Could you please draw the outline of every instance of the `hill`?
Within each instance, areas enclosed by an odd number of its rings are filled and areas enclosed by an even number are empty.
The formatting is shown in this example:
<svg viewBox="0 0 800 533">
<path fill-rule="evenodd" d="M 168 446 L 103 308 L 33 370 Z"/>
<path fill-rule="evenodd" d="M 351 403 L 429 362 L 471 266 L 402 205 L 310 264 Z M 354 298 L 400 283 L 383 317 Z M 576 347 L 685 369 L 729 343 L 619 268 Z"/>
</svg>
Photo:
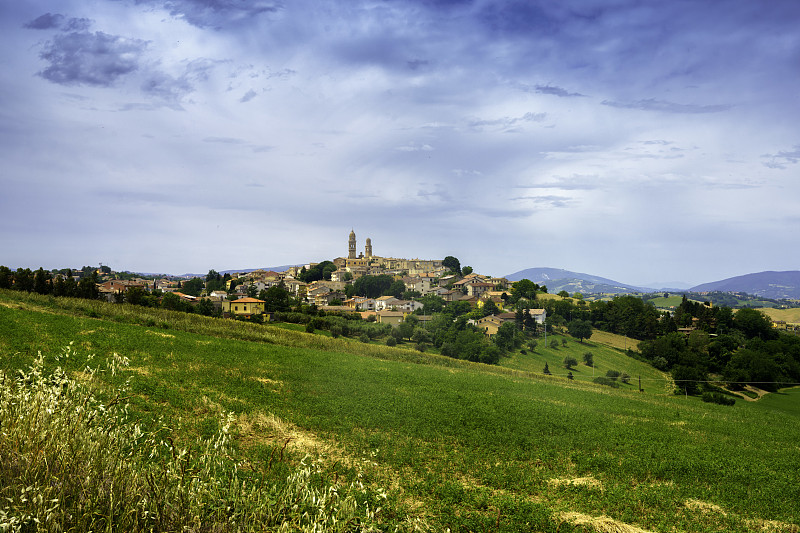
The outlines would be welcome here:
<svg viewBox="0 0 800 533">
<path fill-rule="evenodd" d="M 433 355 L 247 323 L 92 301 L 61 299 L 0 290 L 0 371 L 10 377 L 41 353 L 51 367 L 59 364 L 76 380 L 93 382 L 104 406 L 126 397 L 130 402 L 129 417 L 142 425 L 142 432 L 157 431 L 163 455 L 182 457 L 189 477 L 198 472 L 191 461 L 205 460 L 194 444 L 225 429 L 234 443 L 230 468 L 256 478 L 251 487 L 281 487 L 295 480 L 283 520 L 294 525 L 301 515 L 316 517 L 319 512 L 304 495 L 314 490 L 314 505 L 346 497 L 359 516 L 335 530 L 333 523 L 316 529 L 352 531 L 373 527 L 388 531 L 640 531 L 797 531 L 800 502 L 799 388 L 726 407 L 671 394 L 669 381 L 658 375 L 642 375 L 642 393 L 634 383 L 615 388 L 528 371 L 549 363 L 554 374 L 563 355 L 586 349 L 594 351 L 597 370 L 642 364 L 601 346 L 595 339 L 515 354 L 503 361 L 514 369 L 455 360 Z M 86 368 L 115 354 L 128 362 L 114 371 L 87 373 Z M 241 502 L 219 503 L 221 517 L 233 520 Z M 5 493 L 15 506 L 26 484 Z M 590 367 L 580 364 L 575 377 L 589 375 Z"/>
<path fill-rule="evenodd" d="M 528 279 L 540 285 L 546 285 L 549 292 L 554 294 L 563 290 L 569 293 L 580 292 L 584 294 L 595 294 L 599 293 L 610 294 L 621 294 L 635 292 L 649 292 L 653 290 L 629 285 L 605 278 L 588 274 L 574 272 L 562 269 L 550 268 L 530 268 L 504 276 L 510 281 L 518 281 L 522 279 Z"/>
<path fill-rule="evenodd" d="M 717 291 L 743 293 L 774 299 L 800 299 L 800 271 L 766 271 L 729 278 L 719 281 L 702 284 L 691 288 L 690 292 L 704 292 Z"/>
</svg>

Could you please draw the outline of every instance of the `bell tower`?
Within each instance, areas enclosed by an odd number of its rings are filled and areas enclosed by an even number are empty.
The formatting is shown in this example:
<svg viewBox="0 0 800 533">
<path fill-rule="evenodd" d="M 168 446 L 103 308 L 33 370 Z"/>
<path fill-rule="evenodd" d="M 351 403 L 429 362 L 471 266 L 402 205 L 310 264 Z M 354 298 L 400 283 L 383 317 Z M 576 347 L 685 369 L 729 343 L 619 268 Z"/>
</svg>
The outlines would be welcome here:
<svg viewBox="0 0 800 533">
<path fill-rule="evenodd" d="M 366 241 L 365 250 L 365 256 L 368 260 L 369 259 L 373 256 L 372 247 L 371 239 L 367 237 Z"/>
<path fill-rule="evenodd" d="M 348 259 L 356 259 L 356 235 L 352 229 L 349 236 L 349 250 Z"/>
</svg>

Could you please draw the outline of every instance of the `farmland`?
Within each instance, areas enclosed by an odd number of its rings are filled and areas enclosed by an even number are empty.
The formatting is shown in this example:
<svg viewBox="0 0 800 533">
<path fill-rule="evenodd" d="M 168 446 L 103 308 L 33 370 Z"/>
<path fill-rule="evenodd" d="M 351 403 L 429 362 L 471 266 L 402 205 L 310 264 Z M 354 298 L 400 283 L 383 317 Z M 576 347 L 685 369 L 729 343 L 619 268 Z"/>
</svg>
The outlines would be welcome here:
<svg viewBox="0 0 800 533">
<path fill-rule="evenodd" d="M 218 431 L 225 412 L 232 412 L 235 450 L 254 473 L 276 483 L 308 455 L 320 461 L 323 479 L 363 483 L 365 498 L 382 509 L 376 516 L 376 527 L 462 531 L 624 531 L 796 531 L 800 512 L 800 417 L 798 388 L 728 407 L 670 394 L 660 373 L 593 338 L 583 342 L 558 336 L 524 354 L 519 351 L 491 366 L 278 328 L 116 305 L 0 293 L 0 369 L 9 373 L 30 364 L 38 351 L 52 367 L 56 356 L 72 343 L 70 359 L 61 362 L 72 376 L 80 377 L 86 366 L 117 353 L 129 359 L 129 366 L 116 374 L 100 375 L 99 394 L 130 381 L 130 413 L 147 428 L 169 426 L 174 440 L 187 446 Z M 643 394 L 634 383 L 614 389 L 590 383 L 592 369 L 581 363 L 574 369 L 575 380 L 540 374 L 546 361 L 554 374 L 564 374 L 563 357 L 593 351 L 597 373 L 613 368 L 644 379 Z"/>
</svg>

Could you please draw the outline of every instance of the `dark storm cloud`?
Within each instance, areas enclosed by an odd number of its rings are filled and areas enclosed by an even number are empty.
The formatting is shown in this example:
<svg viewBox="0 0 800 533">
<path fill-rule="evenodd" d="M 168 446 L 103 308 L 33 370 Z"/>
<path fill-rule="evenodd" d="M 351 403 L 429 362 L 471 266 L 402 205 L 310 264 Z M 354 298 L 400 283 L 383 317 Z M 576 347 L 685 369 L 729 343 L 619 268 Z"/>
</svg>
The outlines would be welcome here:
<svg viewBox="0 0 800 533">
<path fill-rule="evenodd" d="M 274 13 L 282 9 L 282 4 L 278 2 L 269 2 L 258 0 L 249 1 L 233 0 L 173 0 L 164 2 L 160 0 L 141 0 L 154 5 L 163 5 L 174 16 L 183 18 L 192 25 L 203 28 L 221 28 L 233 23 L 247 23 L 257 16 L 267 13 Z"/>
<path fill-rule="evenodd" d="M 77 85 L 110 86 L 120 78 L 138 69 L 138 61 L 147 46 L 145 41 L 117 36 L 98 31 L 93 33 L 87 32 L 75 32 L 56 35 L 49 41 L 44 44 L 40 57 L 50 64 L 38 74 L 48 80 L 63 85 Z"/>
<path fill-rule="evenodd" d="M 706 105 L 686 104 L 682 104 L 650 98 L 631 102 L 618 102 L 606 100 L 602 102 L 603 105 L 618 108 L 671 113 L 678 114 L 693 114 L 716 113 L 727 111 L 733 108 L 733 105 L 724 104 Z"/>
<path fill-rule="evenodd" d="M 63 23 L 65 19 L 64 15 L 58 14 L 47 13 L 38 17 L 32 21 L 24 25 L 25 28 L 39 30 L 59 28 Z"/>
</svg>

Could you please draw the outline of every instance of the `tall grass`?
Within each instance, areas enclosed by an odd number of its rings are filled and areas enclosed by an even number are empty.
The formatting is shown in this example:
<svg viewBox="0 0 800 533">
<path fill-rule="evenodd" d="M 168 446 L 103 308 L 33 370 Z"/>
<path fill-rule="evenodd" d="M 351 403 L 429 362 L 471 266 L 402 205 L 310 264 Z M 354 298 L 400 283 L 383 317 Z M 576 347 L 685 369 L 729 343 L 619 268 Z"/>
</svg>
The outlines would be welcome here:
<svg viewBox="0 0 800 533">
<path fill-rule="evenodd" d="M 320 483 L 321 464 L 308 457 L 280 484 L 267 484 L 257 472 L 245 472 L 230 445 L 229 431 L 234 415 L 224 415 L 219 433 L 189 449 L 176 447 L 169 427 L 147 432 L 127 418 L 126 386 L 113 391 L 107 400 L 95 396 L 92 386 L 97 373 L 114 373 L 128 362 L 118 355 L 96 370 L 88 368 L 82 380 L 71 379 L 60 366 L 50 373 L 43 372 L 44 364 L 41 354 L 28 369 L 15 376 L 0 374 L 0 531 L 266 531 L 359 531 L 371 529 L 380 516 L 379 497 L 371 496 L 362 484 Z M 60 357 L 69 358 L 73 347 L 68 346 Z"/>
</svg>

